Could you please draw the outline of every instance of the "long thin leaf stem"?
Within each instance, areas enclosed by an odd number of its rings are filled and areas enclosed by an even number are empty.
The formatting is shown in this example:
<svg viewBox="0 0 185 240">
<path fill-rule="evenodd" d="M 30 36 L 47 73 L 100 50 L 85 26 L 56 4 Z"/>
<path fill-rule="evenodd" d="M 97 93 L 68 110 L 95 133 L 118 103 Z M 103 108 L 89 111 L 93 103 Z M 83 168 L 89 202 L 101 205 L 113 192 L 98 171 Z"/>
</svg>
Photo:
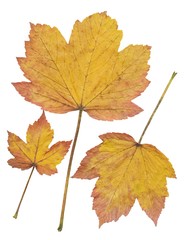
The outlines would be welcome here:
<svg viewBox="0 0 185 240">
<path fill-rule="evenodd" d="M 33 166 L 30 174 L 26 184 L 23 192 L 19 203 L 16 211 L 13 217 L 16 219 L 17 219 L 20 207 L 23 200 L 25 194 L 30 181 L 32 175 L 35 168 L 34 166 Z"/>
<path fill-rule="evenodd" d="M 154 116 L 162 101 L 167 91 L 173 80 L 177 74 L 176 72 L 172 72 L 174 73 L 172 74 L 170 79 L 167 85 L 160 98 L 156 106 L 149 119 L 144 129 L 138 142 L 138 144 L 140 144 L 146 131 L 150 124 Z"/>
<path fill-rule="evenodd" d="M 80 124 L 81 122 L 83 109 L 80 109 L 79 111 L 78 120 L 76 128 L 75 134 L 71 151 L 68 167 L 66 178 L 65 186 L 63 195 L 63 199 L 61 213 L 60 220 L 59 224 L 58 231 L 62 231 L 64 219 L 64 216 L 66 203 L 68 188 L 70 175 L 72 164 L 74 154 L 76 145 L 79 132 L 80 128 Z"/>
</svg>

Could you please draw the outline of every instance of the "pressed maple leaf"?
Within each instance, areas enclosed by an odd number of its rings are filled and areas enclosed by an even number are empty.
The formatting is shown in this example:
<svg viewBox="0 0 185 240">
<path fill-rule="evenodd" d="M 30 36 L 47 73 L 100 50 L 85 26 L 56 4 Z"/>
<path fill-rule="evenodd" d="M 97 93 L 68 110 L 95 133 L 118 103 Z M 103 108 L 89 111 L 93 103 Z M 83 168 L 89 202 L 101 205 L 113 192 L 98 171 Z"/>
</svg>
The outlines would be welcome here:
<svg viewBox="0 0 185 240">
<path fill-rule="evenodd" d="M 149 66 L 147 63 L 150 55 L 150 47 L 141 45 L 130 45 L 123 50 L 118 52 L 118 50 L 122 36 L 122 31 L 118 30 L 116 20 L 112 19 L 104 13 L 97 13 L 88 17 L 81 22 L 76 21 L 68 44 L 57 28 L 39 24 L 35 25 L 31 24 L 30 40 L 25 43 L 26 53 L 26 58 L 18 58 L 18 62 L 25 76 L 31 82 L 25 82 L 13 83 L 17 91 L 29 101 L 40 106 L 45 110 L 57 113 L 65 113 L 70 111 L 79 110 L 85 111 L 93 118 L 104 120 L 122 119 L 133 116 L 141 111 L 141 108 L 136 105 L 131 101 L 142 93 L 148 85 L 149 82 L 146 77 Z"/>
<path fill-rule="evenodd" d="M 90 179 L 99 177 L 92 193 L 93 200 L 93 208 L 96 212 L 99 219 L 100 227 L 104 222 L 117 221 L 121 215 L 127 215 L 131 209 L 136 199 L 138 200 L 141 207 L 156 225 L 161 212 L 164 207 L 165 199 L 168 195 L 166 177 L 175 178 L 175 173 L 171 164 L 168 160 L 166 156 L 155 147 L 149 144 L 138 144 L 130 135 L 118 133 L 108 133 L 100 136 L 102 143 L 88 151 L 86 157 L 82 160 L 81 165 L 73 177 L 85 179 Z"/>
<path fill-rule="evenodd" d="M 51 142 L 53 138 L 53 131 L 50 127 L 50 125 L 47 121 L 44 112 L 41 116 L 33 125 L 29 125 L 27 132 L 26 143 L 23 140 L 13 133 L 9 132 L 8 141 L 9 145 L 8 149 L 15 158 L 8 160 L 8 164 L 15 168 L 19 168 L 23 170 L 35 167 L 40 174 L 45 174 L 49 175 L 53 174 L 57 172 L 56 165 L 58 165 L 64 157 L 68 150 L 70 146 L 71 141 L 61 141 L 56 143 L 49 148 L 48 146 Z"/>
<path fill-rule="evenodd" d="M 44 112 L 43 112 L 40 118 L 31 125 L 29 125 L 27 132 L 26 138 L 27 142 L 26 143 L 20 138 L 16 135 L 14 133 L 8 132 L 8 143 L 9 145 L 8 149 L 15 158 L 8 160 L 8 164 L 14 168 L 21 168 L 19 169 L 24 170 L 32 168 L 31 172 L 16 211 L 13 217 L 17 218 L 22 201 L 34 170 L 36 168 L 39 173 L 49 175 L 57 173 L 56 165 L 58 165 L 64 157 L 68 150 L 70 146 L 71 141 L 60 141 L 56 143 L 50 147 L 49 146 L 53 138 L 54 133 L 46 119 Z"/>
</svg>

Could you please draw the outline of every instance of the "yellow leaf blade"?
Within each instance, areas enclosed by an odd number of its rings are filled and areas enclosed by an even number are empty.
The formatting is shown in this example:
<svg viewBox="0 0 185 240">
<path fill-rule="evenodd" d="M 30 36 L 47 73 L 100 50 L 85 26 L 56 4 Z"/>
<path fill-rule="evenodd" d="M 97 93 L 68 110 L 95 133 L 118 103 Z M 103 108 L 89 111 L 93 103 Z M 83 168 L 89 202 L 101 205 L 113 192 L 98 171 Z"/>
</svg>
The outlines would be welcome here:
<svg viewBox="0 0 185 240">
<path fill-rule="evenodd" d="M 118 28 L 116 20 L 112 19 L 105 13 L 96 13 L 84 19 L 82 22 L 76 21 L 73 28 L 69 43 L 67 43 L 57 28 L 39 24 L 35 25 L 31 24 L 30 40 L 25 43 L 26 53 L 26 58 L 18 58 L 18 62 L 25 76 L 31 82 L 12 83 L 16 89 L 26 100 L 31 102 L 40 106 L 45 110 L 57 113 L 65 113 L 71 111 L 82 109 L 87 112 L 90 116 L 97 119 L 106 120 L 122 119 L 133 116 L 143 110 L 131 101 L 142 93 L 148 85 L 149 81 L 146 78 L 149 67 L 147 63 L 150 56 L 150 46 L 135 45 L 131 45 L 118 53 L 118 50 L 122 36 L 122 32 Z"/>
<path fill-rule="evenodd" d="M 40 174 L 45 174 L 49 175 L 53 174 L 57 172 L 56 165 L 58 165 L 64 157 L 68 150 L 70 146 L 71 141 L 63 142 L 58 142 L 49 148 L 49 144 L 50 144 L 53 138 L 53 131 L 50 126 L 46 119 L 44 112 L 39 119 L 32 124 L 34 125 L 29 125 L 27 132 L 27 144 L 23 141 L 17 136 L 15 134 L 9 133 L 8 141 L 9 145 L 8 149 L 15 158 L 8 160 L 8 164 L 15 168 L 19 168 L 24 170 L 35 166 Z"/>
<path fill-rule="evenodd" d="M 90 178 L 99 177 L 92 195 L 94 197 L 93 208 L 99 217 L 100 227 L 104 222 L 117 221 L 121 215 L 126 215 L 128 214 L 136 199 L 140 202 L 141 207 L 154 222 L 156 225 L 160 214 L 164 206 L 165 199 L 168 195 L 166 177 L 175 178 L 175 173 L 171 164 L 168 160 L 166 156 L 155 147 L 148 144 L 137 144 L 133 138 L 126 134 L 112 133 L 108 133 L 100 136 L 103 142 L 99 145 L 87 152 L 87 156 L 83 159 L 81 165 L 73 177 L 80 178 Z"/>
</svg>

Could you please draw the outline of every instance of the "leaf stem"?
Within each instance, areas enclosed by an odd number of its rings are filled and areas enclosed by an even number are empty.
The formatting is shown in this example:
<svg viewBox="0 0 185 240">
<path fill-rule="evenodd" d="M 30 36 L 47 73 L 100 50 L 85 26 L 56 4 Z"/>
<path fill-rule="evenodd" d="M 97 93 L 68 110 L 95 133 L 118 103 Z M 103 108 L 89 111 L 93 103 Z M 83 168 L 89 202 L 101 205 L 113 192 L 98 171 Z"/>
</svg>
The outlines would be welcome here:
<svg viewBox="0 0 185 240">
<path fill-rule="evenodd" d="M 74 154 L 76 145 L 79 132 L 80 128 L 80 124 L 81 122 L 83 109 L 80 109 L 79 111 L 78 120 L 76 128 L 75 134 L 71 151 L 68 167 L 66 178 L 65 186 L 63 195 L 63 199 L 61 213 L 60 220 L 59 224 L 58 231 L 62 231 L 64 219 L 64 216 L 66 203 L 68 188 L 70 175 L 72 164 Z"/>
<path fill-rule="evenodd" d="M 170 79 L 167 85 L 160 98 L 157 104 L 150 117 L 142 133 L 138 142 L 138 144 L 140 144 L 146 131 L 150 124 L 154 116 L 162 101 L 170 85 L 177 74 L 176 72 L 172 72 L 174 73 L 172 74 Z"/>
<path fill-rule="evenodd" d="M 34 165 L 33 167 L 30 174 L 25 187 L 23 192 L 19 203 L 16 211 L 13 217 L 13 218 L 17 219 L 20 207 L 24 197 L 26 191 L 30 181 L 32 175 L 35 167 Z"/>
</svg>

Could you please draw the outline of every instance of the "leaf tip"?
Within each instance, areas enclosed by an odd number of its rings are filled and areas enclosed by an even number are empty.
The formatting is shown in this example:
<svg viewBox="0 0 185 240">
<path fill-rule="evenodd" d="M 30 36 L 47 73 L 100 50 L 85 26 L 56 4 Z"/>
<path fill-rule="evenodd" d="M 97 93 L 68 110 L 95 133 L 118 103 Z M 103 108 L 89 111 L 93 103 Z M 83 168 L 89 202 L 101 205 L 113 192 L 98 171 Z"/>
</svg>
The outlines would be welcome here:
<svg viewBox="0 0 185 240">
<path fill-rule="evenodd" d="M 31 22 L 29 22 L 30 26 L 31 29 L 35 27 L 36 25 Z"/>
<path fill-rule="evenodd" d="M 99 221 L 99 228 L 101 228 L 101 226 L 105 223 L 100 220 Z"/>
<path fill-rule="evenodd" d="M 11 133 L 11 132 L 7 130 L 8 135 L 12 134 Z"/>
</svg>

